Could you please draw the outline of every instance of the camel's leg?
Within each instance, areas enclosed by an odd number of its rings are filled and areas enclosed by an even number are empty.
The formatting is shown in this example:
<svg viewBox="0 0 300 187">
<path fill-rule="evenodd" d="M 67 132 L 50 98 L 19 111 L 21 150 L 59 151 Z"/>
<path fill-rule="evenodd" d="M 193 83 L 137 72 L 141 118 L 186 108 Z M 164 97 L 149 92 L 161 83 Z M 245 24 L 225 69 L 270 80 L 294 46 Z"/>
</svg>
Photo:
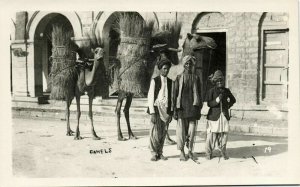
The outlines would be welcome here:
<svg viewBox="0 0 300 187">
<path fill-rule="evenodd" d="M 124 108 L 124 112 L 123 110 L 125 117 L 126 121 L 128 130 L 129 139 L 137 139 L 134 135 L 131 129 L 129 115 L 129 110 L 132 102 L 133 94 L 128 94 L 126 100 L 125 106 Z"/>
<path fill-rule="evenodd" d="M 77 140 L 81 140 L 82 138 L 80 135 L 79 127 L 79 123 L 81 114 L 80 107 L 80 97 L 78 94 L 76 97 L 77 112 L 77 124 L 76 133 L 74 139 Z"/>
<path fill-rule="evenodd" d="M 89 111 L 88 115 L 91 123 L 91 132 L 93 136 L 93 139 L 96 140 L 100 140 L 100 139 L 97 135 L 94 129 L 93 120 L 93 114 L 92 110 L 93 96 L 91 95 L 89 95 Z"/>
<path fill-rule="evenodd" d="M 71 134 L 75 132 L 71 130 L 70 125 L 69 116 L 70 118 L 70 104 L 71 106 L 72 99 L 66 99 L 66 115 L 67 127 L 67 131 L 66 135 L 68 136 L 72 136 L 74 134 Z"/>
<path fill-rule="evenodd" d="M 116 107 L 115 112 L 117 115 L 117 121 L 118 135 L 118 139 L 119 141 L 123 141 L 127 139 L 124 139 L 121 131 L 120 124 L 120 119 L 121 115 L 120 110 L 121 112 L 122 103 L 124 99 L 124 97 L 119 94 L 123 94 L 121 93 L 119 93 L 118 99 Z"/>
</svg>

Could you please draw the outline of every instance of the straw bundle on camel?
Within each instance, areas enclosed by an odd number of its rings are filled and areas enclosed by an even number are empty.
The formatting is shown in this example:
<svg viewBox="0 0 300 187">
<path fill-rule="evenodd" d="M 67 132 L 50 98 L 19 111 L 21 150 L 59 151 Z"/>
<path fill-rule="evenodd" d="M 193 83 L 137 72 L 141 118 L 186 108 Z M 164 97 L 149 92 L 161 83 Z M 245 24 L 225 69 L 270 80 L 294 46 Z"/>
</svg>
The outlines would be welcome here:
<svg viewBox="0 0 300 187">
<path fill-rule="evenodd" d="M 117 23 L 114 29 L 120 33 L 120 43 L 118 47 L 117 59 L 120 60 L 119 67 L 115 67 L 115 83 L 113 88 L 117 91 L 118 95 L 118 99 L 115 111 L 117 115 L 118 140 L 124 140 L 120 127 L 120 121 L 122 102 L 126 97 L 126 101 L 124 109 L 124 115 L 126 120 L 128 131 L 129 139 L 136 138 L 133 134 L 130 125 L 129 115 L 129 111 L 133 97 L 145 97 L 147 93 L 148 89 L 147 83 L 148 81 L 146 71 L 147 73 L 147 64 L 149 59 L 150 47 L 150 42 L 152 31 L 153 31 L 154 21 L 144 21 L 138 14 L 132 13 L 120 13 L 118 19 Z"/>
<path fill-rule="evenodd" d="M 182 24 L 181 22 L 168 22 L 163 24 L 161 28 L 155 31 L 154 32 L 151 41 L 151 45 L 153 50 L 153 54 L 150 56 L 153 58 L 156 58 L 151 60 L 156 62 L 154 63 L 150 63 L 148 69 L 153 76 L 152 77 L 156 76 L 160 73 L 159 72 L 156 66 L 155 66 L 157 62 L 161 60 L 161 58 L 165 58 L 169 59 L 172 63 L 172 64 L 177 65 L 179 62 L 178 56 L 178 52 L 180 52 L 180 50 L 178 50 L 179 45 L 178 42 L 179 41 Z"/>
<path fill-rule="evenodd" d="M 115 90 L 133 93 L 135 97 L 144 97 L 147 92 L 147 87 L 145 86 L 146 80 L 147 82 L 145 75 L 147 67 L 147 60 L 149 55 L 150 47 L 150 40 L 154 24 L 154 21 L 147 21 L 142 20 L 140 16 L 133 14 L 120 13 L 118 23 L 117 21 L 118 26 L 116 27 L 120 34 L 120 43 L 118 48 L 117 59 L 121 62 L 119 67 L 116 73 L 117 77 L 117 85 L 115 85 Z"/>
<path fill-rule="evenodd" d="M 52 33 L 52 65 L 50 77 L 51 87 L 51 91 L 50 98 L 56 100 L 66 100 L 67 97 L 74 98 L 74 89 L 77 77 L 76 64 L 75 59 L 76 61 L 76 53 L 74 52 L 75 46 L 72 44 L 71 39 L 72 33 L 65 30 L 62 26 L 54 25 Z"/>
</svg>

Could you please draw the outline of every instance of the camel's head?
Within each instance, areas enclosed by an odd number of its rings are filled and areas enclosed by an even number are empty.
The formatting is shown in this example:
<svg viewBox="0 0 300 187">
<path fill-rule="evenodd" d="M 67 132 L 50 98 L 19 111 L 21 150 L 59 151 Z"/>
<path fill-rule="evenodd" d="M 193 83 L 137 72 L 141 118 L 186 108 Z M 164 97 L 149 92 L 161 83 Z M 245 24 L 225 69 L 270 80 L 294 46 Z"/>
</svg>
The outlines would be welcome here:
<svg viewBox="0 0 300 187">
<path fill-rule="evenodd" d="M 209 49 L 214 49 L 218 46 L 217 45 L 213 39 L 209 37 L 203 36 L 197 33 L 196 34 L 192 34 L 188 33 L 183 45 L 183 56 L 189 55 L 193 55 L 193 53 L 194 51 L 206 48 Z"/>
<path fill-rule="evenodd" d="M 94 58 L 95 60 L 99 60 L 104 58 L 104 49 L 100 47 L 96 47 L 98 48 L 92 49 L 92 51 L 94 54 Z"/>
</svg>

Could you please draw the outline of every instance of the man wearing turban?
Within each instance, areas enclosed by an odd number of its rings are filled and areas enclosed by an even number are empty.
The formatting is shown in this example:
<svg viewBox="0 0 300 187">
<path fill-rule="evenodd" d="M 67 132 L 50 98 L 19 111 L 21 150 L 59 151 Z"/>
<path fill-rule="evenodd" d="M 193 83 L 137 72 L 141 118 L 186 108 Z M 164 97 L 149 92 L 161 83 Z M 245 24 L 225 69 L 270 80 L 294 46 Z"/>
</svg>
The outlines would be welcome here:
<svg viewBox="0 0 300 187">
<path fill-rule="evenodd" d="M 174 86 L 173 98 L 174 118 L 178 121 L 176 130 L 177 140 L 177 149 L 181 151 L 180 156 L 180 161 L 186 161 L 187 159 L 184 149 L 185 142 L 188 148 L 188 157 L 192 159 L 192 160 L 196 159 L 193 155 L 194 139 L 197 127 L 197 123 L 201 116 L 202 103 L 201 94 L 201 85 L 199 76 L 194 73 L 193 68 L 195 64 L 195 57 L 188 55 L 183 58 L 182 63 L 183 61 L 184 70 L 182 74 L 178 75 L 175 81 Z"/>
<path fill-rule="evenodd" d="M 149 147 L 152 155 L 151 161 L 156 161 L 159 159 L 163 160 L 167 160 L 167 158 L 163 156 L 163 147 L 169 124 L 172 118 L 171 102 L 172 84 L 172 80 L 167 77 L 171 66 L 171 62 L 166 58 L 162 58 L 158 61 L 157 65 L 160 75 L 159 75 L 151 80 L 150 86 L 148 94 L 148 112 L 151 116 L 151 120 L 150 125 L 151 123 L 150 134 L 150 143 Z"/>
<path fill-rule="evenodd" d="M 215 147 L 216 142 L 218 146 L 224 159 L 227 160 L 228 158 L 226 151 L 226 147 L 228 135 L 229 127 L 229 122 L 230 118 L 229 113 L 229 108 L 232 107 L 236 100 L 229 89 L 225 88 L 224 77 L 221 71 L 217 70 L 211 78 L 212 82 L 215 86 L 208 91 L 206 99 L 209 109 L 207 117 L 208 121 L 207 126 L 206 152 L 206 157 L 209 161 L 212 157 L 212 152 Z"/>
</svg>

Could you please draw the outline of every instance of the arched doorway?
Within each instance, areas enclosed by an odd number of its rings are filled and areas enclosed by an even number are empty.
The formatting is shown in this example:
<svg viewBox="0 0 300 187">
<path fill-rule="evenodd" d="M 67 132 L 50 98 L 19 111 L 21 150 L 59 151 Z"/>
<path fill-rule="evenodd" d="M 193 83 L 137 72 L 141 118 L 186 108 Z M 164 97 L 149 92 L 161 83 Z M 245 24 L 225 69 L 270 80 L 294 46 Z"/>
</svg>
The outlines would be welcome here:
<svg viewBox="0 0 300 187">
<path fill-rule="evenodd" d="M 36 96 L 48 95 L 52 88 L 49 85 L 49 75 L 51 68 L 50 56 L 52 55 L 52 30 L 54 25 L 62 26 L 73 33 L 73 37 L 74 35 L 73 28 L 70 22 L 64 15 L 57 13 L 50 13 L 41 19 L 35 31 L 34 38 L 34 70 L 35 92 Z"/>
<path fill-rule="evenodd" d="M 192 33 L 198 33 L 202 36 L 206 36 L 212 38 L 217 43 L 217 48 L 213 50 L 207 49 L 202 49 L 195 53 L 196 59 L 200 59 L 202 63 L 198 68 L 202 75 L 202 79 L 204 99 L 207 91 L 213 86 L 208 80 L 208 76 L 212 74 L 217 70 L 221 70 L 225 77 L 225 83 L 226 81 L 226 38 L 227 40 L 226 32 L 227 30 L 225 25 L 226 21 L 224 15 L 218 12 L 204 12 L 206 13 L 201 13 L 197 16 L 193 22 L 192 29 Z M 197 65 L 196 68 L 197 71 Z"/>
</svg>

